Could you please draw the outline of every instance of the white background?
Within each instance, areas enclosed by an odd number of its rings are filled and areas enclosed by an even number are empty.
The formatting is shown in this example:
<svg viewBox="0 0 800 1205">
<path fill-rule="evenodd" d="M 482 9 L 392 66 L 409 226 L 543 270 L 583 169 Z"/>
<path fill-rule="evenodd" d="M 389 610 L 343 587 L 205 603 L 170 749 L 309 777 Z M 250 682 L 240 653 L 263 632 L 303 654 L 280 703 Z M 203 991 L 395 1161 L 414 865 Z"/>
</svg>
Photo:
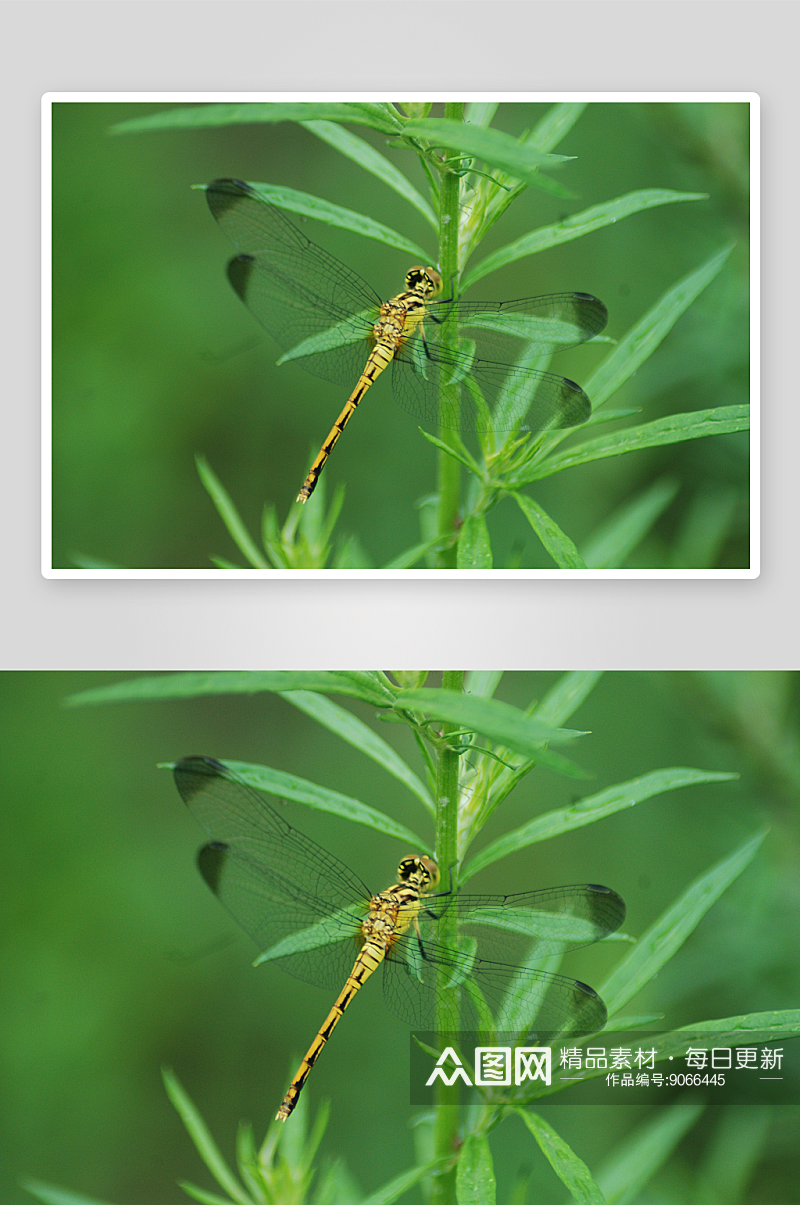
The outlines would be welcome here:
<svg viewBox="0 0 800 1205">
<path fill-rule="evenodd" d="M 524 668 L 796 668 L 798 664 L 797 453 L 800 419 L 794 349 L 797 343 L 797 98 L 795 52 L 800 9 L 791 2 L 466 3 L 428 2 L 295 3 L 7 3 L 0 5 L 4 150 L 2 320 L 4 374 L 2 508 L 5 573 L 0 668 L 258 668 L 348 666 L 470 666 Z M 762 105 L 762 574 L 756 581 L 363 581 L 47 581 L 40 576 L 39 118 L 41 94 L 51 91 L 391 91 L 398 96 L 431 88 L 441 91 L 743 91 L 760 93 Z"/>
</svg>

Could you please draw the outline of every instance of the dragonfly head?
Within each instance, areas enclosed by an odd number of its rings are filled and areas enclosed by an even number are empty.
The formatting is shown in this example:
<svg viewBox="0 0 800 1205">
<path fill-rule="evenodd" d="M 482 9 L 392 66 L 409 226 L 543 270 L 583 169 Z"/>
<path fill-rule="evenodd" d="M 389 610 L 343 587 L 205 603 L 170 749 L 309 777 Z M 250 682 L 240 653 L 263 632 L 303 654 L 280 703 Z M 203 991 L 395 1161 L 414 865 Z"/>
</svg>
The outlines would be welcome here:
<svg viewBox="0 0 800 1205">
<path fill-rule="evenodd" d="M 400 882 L 409 884 L 414 887 L 422 894 L 428 893 L 439 884 L 440 876 L 438 867 L 434 861 L 426 856 L 408 855 L 401 860 L 398 869 L 398 878 Z"/>
<path fill-rule="evenodd" d="M 443 285 L 442 278 L 434 268 L 417 265 L 408 270 L 405 280 L 407 291 L 415 293 L 427 302 L 441 295 Z"/>
</svg>

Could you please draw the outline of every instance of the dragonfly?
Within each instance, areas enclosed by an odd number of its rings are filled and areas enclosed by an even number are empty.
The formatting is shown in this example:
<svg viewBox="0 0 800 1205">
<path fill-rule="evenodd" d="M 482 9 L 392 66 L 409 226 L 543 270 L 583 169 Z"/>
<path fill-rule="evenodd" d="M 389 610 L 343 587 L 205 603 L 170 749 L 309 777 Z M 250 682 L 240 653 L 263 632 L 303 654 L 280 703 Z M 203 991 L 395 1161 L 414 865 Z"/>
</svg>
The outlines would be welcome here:
<svg viewBox="0 0 800 1205">
<path fill-rule="evenodd" d="M 217 179 L 205 187 L 211 213 L 239 253 L 228 265 L 228 278 L 237 294 L 285 352 L 279 363 L 294 359 L 312 375 L 351 391 L 297 495 L 301 504 L 309 500 L 331 452 L 370 386 L 391 362 L 393 393 L 398 403 L 421 422 L 459 431 L 509 431 L 524 423 L 530 433 L 576 426 L 590 418 L 591 402 L 575 381 L 516 364 L 521 342 L 526 358 L 542 355 L 592 339 L 604 329 L 609 317 L 604 303 L 588 293 L 570 292 L 496 303 L 442 299 L 443 281 L 436 268 L 417 265 L 407 271 L 404 290 L 385 302 L 357 273 L 311 241 L 283 213 L 248 184 L 237 179 Z"/>
<path fill-rule="evenodd" d="M 198 852 L 199 871 L 214 894 L 263 951 L 255 963 L 271 961 L 301 981 L 339 993 L 300 1066 L 276 1115 L 283 1122 L 291 1115 L 306 1079 L 340 1019 L 366 980 L 382 966 L 384 1001 L 392 1013 L 418 1031 L 432 1032 L 446 1022 L 446 1033 L 468 1030 L 485 1032 L 488 1008 L 498 1031 L 578 1037 L 601 1030 L 608 1019 L 603 1001 L 591 987 L 577 980 L 538 969 L 531 960 L 596 942 L 620 928 L 626 907 L 618 893 L 598 884 L 535 890 L 511 895 L 471 895 L 437 890 L 441 878 L 435 862 L 425 854 L 411 854 L 400 859 L 396 883 L 376 895 L 341 861 L 294 828 L 232 769 L 211 757 L 188 757 L 173 766 L 176 785 L 190 811 L 212 839 Z M 455 913 L 460 935 L 458 949 L 446 944 L 439 929 L 446 913 Z M 515 960 L 509 964 L 484 957 L 485 953 Z"/>
</svg>

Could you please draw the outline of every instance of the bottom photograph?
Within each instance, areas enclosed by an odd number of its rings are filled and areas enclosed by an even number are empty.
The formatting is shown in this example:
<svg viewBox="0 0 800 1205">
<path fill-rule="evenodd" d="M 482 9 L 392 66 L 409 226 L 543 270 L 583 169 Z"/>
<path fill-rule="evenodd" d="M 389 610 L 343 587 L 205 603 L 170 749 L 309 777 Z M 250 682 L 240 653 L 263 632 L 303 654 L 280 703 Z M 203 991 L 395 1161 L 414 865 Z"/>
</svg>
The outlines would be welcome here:
<svg viewBox="0 0 800 1205">
<path fill-rule="evenodd" d="M 304 1205 L 645 1203 L 649 1205 L 792 1205 L 800 1175 L 800 809 L 800 674 L 792 672 L 283 671 L 0 674 L 5 756 L 2 968 L 0 1198 L 15 1205 L 119 1205 L 192 1199 L 210 1205 Z"/>
</svg>

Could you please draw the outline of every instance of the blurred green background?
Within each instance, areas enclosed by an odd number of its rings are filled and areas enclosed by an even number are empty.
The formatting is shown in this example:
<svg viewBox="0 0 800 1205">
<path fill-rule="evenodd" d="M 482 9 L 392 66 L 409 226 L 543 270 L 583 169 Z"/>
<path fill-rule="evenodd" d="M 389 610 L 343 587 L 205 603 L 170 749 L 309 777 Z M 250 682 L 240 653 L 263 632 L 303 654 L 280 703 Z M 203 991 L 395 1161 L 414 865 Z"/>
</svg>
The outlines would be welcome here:
<svg viewBox="0 0 800 1205">
<path fill-rule="evenodd" d="M 112 136 L 113 124 L 174 105 L 59 103 L 53 108 L 53 566 L 70 569 L 88 558 L 125 568 L 209 568 L 211 554 L 242 561 L 197 477 L 194 455 L 204 454 L 234 500 L 252 534 L 258 534 L 264 502 L 274 502 L 281 522 L 344 399 L 340 392 L 293 366 L 274 368 L 279 352 L 231 290 L 223 270 L 232 251 L 192 185 L 227 175 L 306 191 L 376 218 L 435 251 L 429 227 L 402 199 L 296 124 Z M 642 406 L 642 419 L 748 401 L 748 108 L 744 103 L 591 104 L 557 151 L 577 157 L 557 177 L 578 199 L 565 201 L 531 189 L 509 209 L 484 243 L 481 256 L 541 226 L 628 192 L 650 186 L 709 194 L 709 200 L 656 207 L 483 279 L 469 297 L 494 300 L 572 289 L 598 294 L 610 310 L 609 335 L 617 340 L 676 282 L 732 241 L 737 246 L 720 274 L 679 322 L 656 354 L 612 400 L 613 407 Z M 628 497 L 660 477 L 679 484 L 678 496 L 628 563 L 632 567 L 659 565 L 741 567 L 749 565 L 748 438 L 738 435 L 705 439 L 597 462 L 536 484 L 535 497 L 579 546 Z M 380 565 L 420 540 L 416 503 L 435 490 L 435 453 L 380 381 L 339 445 L 323 477 L 328 490 L 343 481 L 348 491 L 338 530 L 355 535 L 366 557 Z M 308 235 L 351 265 L 384 296 L 395 294 L 408 266 L 407 254 L 307 221 Z M 507 500 L 488 517 L 497 566 L 514 556 L 523 567 L 551 566 L 516 507 Z M 608 351 L 600 346 L 559 354 L 553 367 L 584 383 Z M 536 124 L 549 105 L 501 104 L 493 124 L 514 135 Z M 381 150 L 425 193 L 427 184 L 412 152 L 386 150 L 384 139 L 363 127 L 350 127 Z"/>
<path fill-rule="evenodd" d="M 426 815 L 395 779 L 273 694 L 71 709 L 63 705 L 71 694 L 132 675 L 9 672 L 0 677 L 0 716 L 5 737 L 2 967 L 0 1199 L 15 1205 L 29 1199 L 16 1185 L 25 1174 L 116 1203 L 182 1201 L 178 1178 L 213 1185 L 163 1092 L 159 1068 L 172 1066 L 230 1159 L 238 1120 L 249 1117 L 260 1135 L 273 1116 L 288 1078 L 333 1001 L 272 967 L 251 968 L 256 950 L 207 890 L 193 863 L 203 837 L 159 763 L 196 753 L 268 764 L 356 797 L 430 838 Z M 768 824 L 772 828 L 755 861 L 712 909 L 672 962 L 624 1011 L 665 1013 L 665 1025 L 797 1005 L 800 976 L 799 866 L 800 679 L 796 673 L 690 674 L 611 673 L 603 678 L 569 724 L 589 732 L 569 751 L 593 777 L 577 784 L 540 767 L 512 794 L 480 837 L 485 843 L 532 817 L 661 766 L 737 771 L 741 779 L 664 795 L 497 864 L 473 881 L 475 890 L 508 891 L 585 881 L 605 883 L 622 893 L 629 908 L 624 930 L 636 937 L 698 876 Z M 408 1036 L 368 984 L 321 1058 L 304 1093 L 314 1111 L 323 1097 L 334 1104 L 320 1159 L 343 1158 L 361 1188 L 370 1192 L 414 1163 L 408 1089 Z M 798 1109 L 775 1110 L 758 1145 L 765 1107 L 736 1110 L 737 1123 L 756 1135 L 755 1174 L 744 1198 L 751 1205 L 796 1202 Z M 378 891 L 392 880 L 399 855 L 409 851 L 375 832 L 290 804 L 293 822 L 353 866 Z M 593 1169 L 616 1142 L 649 1115 L 638 1108 L 544 1106 L 542 1112 Z M 649 1203 L 696 1201 L 693 1186 L 731 1113 L 712 1108 L 647 1191 Z M 503 1203 L 520 1160 L 534 1169 L 528 1200 L 561 1205 L 564 1189 L 513 1120 L 491 1137 Z M 598 987 L 620 954 L 609 944 L 571 954 L 563 970 Z M 558 675 L 515 672 L 503 678 L 497 697 L 522 706 L 544 695 Z M 337 698 L 393 745 L 422 773 L 408 730 L 379 722 L 370 708 Z M 786 1068 L 797 1077 L 796 1056 L 787 1043 Z"/>
</svg>

